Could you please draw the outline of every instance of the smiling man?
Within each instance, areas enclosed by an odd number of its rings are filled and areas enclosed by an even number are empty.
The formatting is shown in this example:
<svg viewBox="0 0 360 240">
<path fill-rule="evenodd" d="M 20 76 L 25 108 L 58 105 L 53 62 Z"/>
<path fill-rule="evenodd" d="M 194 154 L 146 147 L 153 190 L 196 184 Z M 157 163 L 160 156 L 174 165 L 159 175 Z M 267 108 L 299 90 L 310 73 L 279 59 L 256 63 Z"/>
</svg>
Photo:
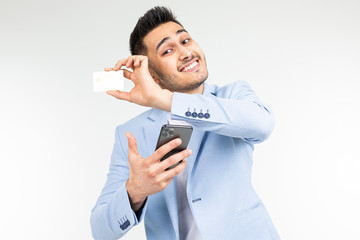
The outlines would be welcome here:
<svg viewBox="0 0 360 240">
<path fill-rule="evenodd" d="M 152 108 L 124 124 L 117 127 L 114 146 L 107 181 L 91 214 L 91 222 L 92 232 L 95 239 L 117 239 L 123 236 L 144 218 L 147 239 L 176 239 L 185 240 L 240 239 L 253 240 L 280 239 L 265 207 L 251 184 L 252 153 L 255 144 L 264 141 L 270 134 L 274 125 L 272 113 L 268 107 L 258 99 L 254 92 L 246 82 L 241 81 L 222 87 L 205 84 L 208 74 L 205 57 L 201 49 L 185 29 L 175 18 L 169 9 L 162 7 L 155 7 L 140 18 L 130 37 L 130 46 L 131 56 L 118 61 L 115 67 L 104 69 L 108 71 L 124 70 L 124 76 L 135 84 L 130 92 L 108 91 L 108 94 L 120 99 Z M 180 139 L 173 140 L 154 151 L 161 126 L 167 122 L 193 126 L 193 133 L 187 150 L 180 152 L 160 161 L 167 153 L 182 143 Z M 165 170 L 182 160 L 176 167 Z M 132 70 L 121 69 L 124 65 Z"/>
<path fill-rule="evenodd" d="M 149 61 L 149 65 L 154 74 L 153 75 L 157 82 L 162 88 L 166 88 L 173 92 L 202 93 L 203 87 L 203 83 L 206 79 L 208 75 L 204 55 L 198 44 L 194 41 L 183 27 L 177 23 L 171 21 L 161 25 L 145 36 L 144 41 L 144 45 L 147 46 L 147 54 Z"/>
</svg>

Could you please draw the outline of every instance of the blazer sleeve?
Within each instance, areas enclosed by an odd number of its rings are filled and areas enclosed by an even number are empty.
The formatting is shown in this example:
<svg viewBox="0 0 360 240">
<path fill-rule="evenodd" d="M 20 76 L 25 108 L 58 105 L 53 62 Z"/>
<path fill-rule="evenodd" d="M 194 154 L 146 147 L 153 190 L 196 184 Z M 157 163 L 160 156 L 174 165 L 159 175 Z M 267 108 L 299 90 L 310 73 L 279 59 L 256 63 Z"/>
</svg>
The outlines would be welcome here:
<svg viewBox="0 0 360 240">
<path fill-rule="evenodd" d="M 260 101 L 251 88 L 245 81 L 239 81 L 229 85 L 218 89 L 210 94 L 204 95 L 196 94 L 174 93 L 172 103 L 172 119 L 187 121 L 197 128 L 204 131 L 210 131 L 219 134 L 237 138 L 241 138 L 252 143 L 258 143 L 264 141 L 270 134 L 274 127 L 274 119 L 273 114 L 269 107 Z"/>
<path fill-rule="evenodd" d="M 110 167 L 106 183 L 92 211 L 90 221 L 92 233 L 95 240 L 119 239 L 128 231 L 142 220 L 147 206 L 147 200 L 141 210 L 137 214 L 132 210 L 125 185 L 129 175 L 129 171 L 127 155 L 124 151 L 122 144 L 128 143 L 121 130 L 121 126 L 116 128 L 115 142 L 111 158 Z"/>
</svg>

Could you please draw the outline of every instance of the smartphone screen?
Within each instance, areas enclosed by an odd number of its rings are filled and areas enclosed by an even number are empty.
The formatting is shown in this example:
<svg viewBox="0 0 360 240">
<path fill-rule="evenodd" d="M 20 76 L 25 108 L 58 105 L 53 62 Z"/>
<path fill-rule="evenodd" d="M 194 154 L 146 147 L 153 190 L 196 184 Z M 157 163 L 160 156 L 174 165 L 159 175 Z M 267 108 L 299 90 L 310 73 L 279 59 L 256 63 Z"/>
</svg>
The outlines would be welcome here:
<svg viewBox="0 0 360 240">
<path fill-rule="evenodd" d="M 162 161 L 174 154 L 182 151 L 186 149 L 190 140 L 190 139 L 193 129 L 191 126 L 185 125 L 178 125 L 164 124 L 161 129 L 156 147 L 156 150 L 163 145 L 174 139 L 179 138 L 183 141 L 182 142 L 179 146 L 172 150 L 164 156 L 161 160 Z M 166 170 L 173 168 L 179 164 L 182 160 L 167 169 Z"/>
</svg>

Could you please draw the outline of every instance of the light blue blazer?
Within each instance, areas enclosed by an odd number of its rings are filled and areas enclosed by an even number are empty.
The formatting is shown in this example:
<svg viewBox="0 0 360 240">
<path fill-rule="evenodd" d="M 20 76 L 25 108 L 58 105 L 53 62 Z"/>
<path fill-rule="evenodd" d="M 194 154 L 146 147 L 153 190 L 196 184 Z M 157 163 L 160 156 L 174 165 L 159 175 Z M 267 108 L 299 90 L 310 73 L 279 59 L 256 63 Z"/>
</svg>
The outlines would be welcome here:
<svg viewBox="0 0 360 240">
<path fill-rule="evenodd" d="M 197 226 L 201 235 L 204 240 L 231 240 L 235 239 L 254 240 L 280 239 L 264 205 L 251 184 L 252 160 L 252 153 L 254 149 L 254 144 L 264 141 L 270 134 L 274 125 L 273 115 L 268 107 L 259 101 L 254 92 L 246 82 L 239 81 L 224 87 L 220 87 L 204 83 L 204 91 L 202 95 L 198 94 L 191 95 L 182 93 L 174 93 L 172 104 L 172 119 L 188 121 L 193 127 L 193 132 L 188 148 L 192 149 L 193 154 L 187 159 L 187 197 Z M 174 181 L 164 190 L 148 197 L 143 209 L 136 215 L 131 209 L 125 185 L 129 175 L 128 162 L 128 145 L 125 132 L 129 131 L 136 137 L 140 155 L 145 158 L 154 152 L 158 136 L 162 125 L 167 123 L 167 112 L 152 109 L 117 127 L 110 167 L 106 183 L 91 214 L 91 226 L 94 239 L 99 240 L 119 239 L 128 231 L 145 217 L 145 227 L 148 240 L 174 240 L 179 238 L 176 190 Z"/>
</svg>

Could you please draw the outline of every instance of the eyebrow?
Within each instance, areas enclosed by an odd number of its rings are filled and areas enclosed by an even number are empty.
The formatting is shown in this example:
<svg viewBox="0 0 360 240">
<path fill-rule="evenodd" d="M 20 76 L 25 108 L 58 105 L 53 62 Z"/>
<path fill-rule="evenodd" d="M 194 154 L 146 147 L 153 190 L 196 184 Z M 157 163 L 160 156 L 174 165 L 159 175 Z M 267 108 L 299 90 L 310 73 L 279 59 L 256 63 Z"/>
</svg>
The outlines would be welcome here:
<svg viewBox="0 0 360 240">
<path fill-rule="evenodd" d="M 162 44 L 163 44 L 171 38 L 168 37 L 163 38 L 157 45 L 156 48 L 156 53 Z M 176 31 L 176 35 L 178 35 L 183 32 L 188 32 L 184 29 L 181 29 Z"/>
</svg>

